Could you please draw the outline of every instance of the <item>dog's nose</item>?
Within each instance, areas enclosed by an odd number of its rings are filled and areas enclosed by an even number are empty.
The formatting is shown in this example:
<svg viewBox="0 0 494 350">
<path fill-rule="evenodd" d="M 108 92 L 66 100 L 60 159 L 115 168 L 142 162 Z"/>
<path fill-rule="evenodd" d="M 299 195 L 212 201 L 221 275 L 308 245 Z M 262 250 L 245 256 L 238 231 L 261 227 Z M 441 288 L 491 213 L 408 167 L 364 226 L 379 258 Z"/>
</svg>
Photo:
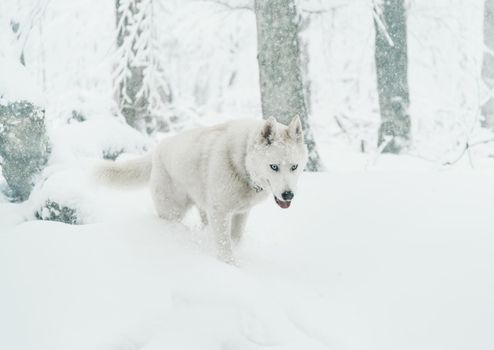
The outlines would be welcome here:
<svg viewBox="0 0 494 350">
<path fill-rule="evenodd" d="M 286 201 L 292 200 L 294 196 L 294 195 L 292 191 L 286 191 L 282 193 L 282 199 Z"/>
</svg>

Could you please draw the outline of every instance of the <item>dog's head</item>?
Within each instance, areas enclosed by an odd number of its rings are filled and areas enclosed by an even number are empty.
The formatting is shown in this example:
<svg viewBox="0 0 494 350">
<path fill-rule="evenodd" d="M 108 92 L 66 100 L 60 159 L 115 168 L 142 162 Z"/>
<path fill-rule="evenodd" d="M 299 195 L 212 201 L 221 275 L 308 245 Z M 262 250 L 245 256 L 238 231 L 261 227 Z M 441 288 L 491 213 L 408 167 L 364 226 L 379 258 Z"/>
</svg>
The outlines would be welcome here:
<svg viewBox="0 0 494 350">
<path fill-rule="evenodd" d="M 277 204 L 282 208 L 288 208 L 296 193 L 298 178 L 307 163 L 308 155 L 307 148 L 304 142 L 302 126 L 299 117 L 294 117 L 288 127 L 279 123 L 273 118 L 267 119 L 257 133 L 253 144 L 247 154 L 246 163 L 247 169 L 253 181 L 261 186 L 265 189 L 271 191 Z"/>
</svg>

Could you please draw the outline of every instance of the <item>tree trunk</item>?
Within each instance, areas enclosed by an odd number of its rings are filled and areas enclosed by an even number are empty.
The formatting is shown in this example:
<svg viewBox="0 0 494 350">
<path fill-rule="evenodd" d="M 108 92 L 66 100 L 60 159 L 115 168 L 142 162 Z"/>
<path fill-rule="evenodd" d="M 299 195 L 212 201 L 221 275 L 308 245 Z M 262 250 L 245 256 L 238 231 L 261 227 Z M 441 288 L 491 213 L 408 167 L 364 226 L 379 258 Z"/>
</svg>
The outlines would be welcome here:
<svg viewBox="0 0 494 350">
<path fill-rule="evenodd" d="M 484 7 L 484 21 L 483 25 L 484 43 L 485 48 L 484 50 L 481 75 L 484 82 L 489 90 L 489 97 L 482 106 L 482 114 L 484 117 L 484 126 L 494 130 L 494 99 L 493 95 L 494 85 L 494 0 L 485 0 Z"/>
<path fill-rule="evenodd" d="M 381 5 L 376 5 L 375 9 L 376 15 L 374 19 L 375 33 L 375 58 L 381 122 L 378 134 L 378 145 L 386 143 L 382 152 L 399 154 L 408 149 L 411 137 L 411 123 L 409 113 L 409 90 L 407 72 L 407 27 L 404 0 L 383 0 Z"/>
<path fill-rule="evenodd" d="M 258 51 L 258 60 L 260 80 L 262 111 L 264 118 L 274 117 L 280 122 L 287 125 L 294 116 L 299 116 L 303 124 L 305 139 L 309 152 L 309 161 L 307 165 L 307 171 L 317 171 L 320 167 L 320 160 L 313 135 L 309 126 L 307 108 L 304 95 L 303 79 L 301 69 L 299 30 L 298 25 L 299 21 L 296 11 L 294 0 L 255 0 L 255 7 L 257 27 Z"/>
</svg>

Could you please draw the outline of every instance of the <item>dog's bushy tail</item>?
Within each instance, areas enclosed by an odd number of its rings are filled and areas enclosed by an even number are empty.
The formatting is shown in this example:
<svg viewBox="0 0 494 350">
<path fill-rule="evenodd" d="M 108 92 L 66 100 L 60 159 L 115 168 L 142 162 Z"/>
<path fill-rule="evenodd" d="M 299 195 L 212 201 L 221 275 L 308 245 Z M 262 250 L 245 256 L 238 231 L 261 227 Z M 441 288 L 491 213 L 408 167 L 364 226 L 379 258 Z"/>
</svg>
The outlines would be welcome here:
<svg viewBox="0 0 494 350">
<path fill-rule="evenodd" d="M 152 166 L 152 154 L 147 154 L 147 155 L 134 159 L 123 161 L 106 161 L 99 164 L 95 170 L 95 176 L 98 182 L 109 185 L 120 186 L 135 186 L 144 184 L 148 182 L 150 177 Z"/>
</svg>

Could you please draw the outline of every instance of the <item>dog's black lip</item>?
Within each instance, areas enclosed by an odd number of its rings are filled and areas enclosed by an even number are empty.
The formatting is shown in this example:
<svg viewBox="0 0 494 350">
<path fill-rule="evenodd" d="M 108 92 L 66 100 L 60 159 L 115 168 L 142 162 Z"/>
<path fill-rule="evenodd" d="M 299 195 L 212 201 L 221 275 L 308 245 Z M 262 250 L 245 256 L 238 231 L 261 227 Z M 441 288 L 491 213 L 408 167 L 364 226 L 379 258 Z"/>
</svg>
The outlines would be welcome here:
<svg viewBox="0 0 494 350">
<path fill-rule="evenodd" d="M 291 200 L 287 201 L 281 200 L 276 196 L 274 195 L 275 202 L 283 209 L 285 209 L 289 208 L 291 204 Z"/>
</svg>

